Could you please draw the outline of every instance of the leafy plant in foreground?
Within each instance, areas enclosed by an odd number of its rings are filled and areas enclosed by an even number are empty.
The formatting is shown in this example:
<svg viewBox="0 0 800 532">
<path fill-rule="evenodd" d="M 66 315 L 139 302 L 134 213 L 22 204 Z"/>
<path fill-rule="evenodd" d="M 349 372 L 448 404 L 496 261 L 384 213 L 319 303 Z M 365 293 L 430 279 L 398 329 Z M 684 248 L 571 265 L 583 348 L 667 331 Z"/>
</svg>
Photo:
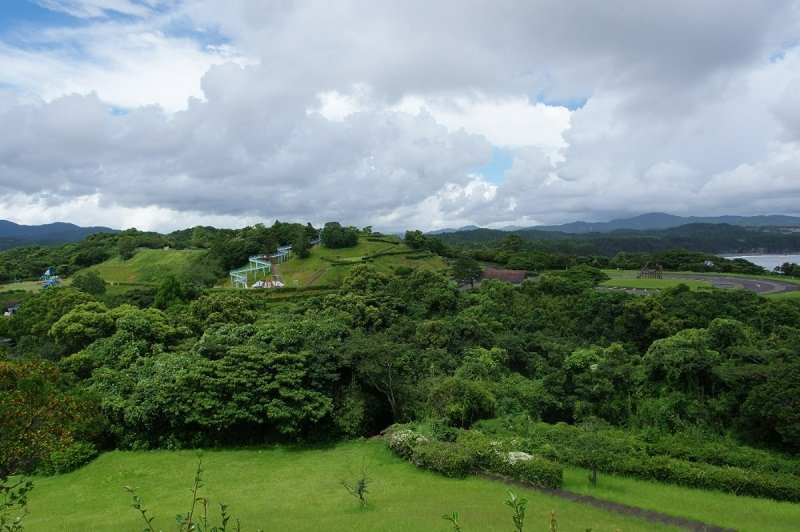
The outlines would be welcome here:
<svg viewBox="0 0 800 532">
<path fill-rule="evenodd" d="M 526 498 L 518 497 L 514 490 L 508 490 L 508 500 L 504 501 L 504 504 L 510 507 L 514 510 L 514 514 L 512 518 L 517 532 L 522 532 L 524 524 L 525 511 L 528 501 Z M 552 527 L 552 520 L 551 525 Z"/>
<path fill-rule="evenodd" d="M 351 482 L 343 478 L 338 478 L 339 483 L 347 490 L 349 494 L 356 498 L 360 501 L 360 508 L 364 509 L 367 503 L 366 499 L 366 495 L 368 492 L 368 486 L 372 480 L 368 475 L 365 469 L 363 467 L 360 473 L 356 475 L 356 477 L 353 482 Z"/>
<path fill-rule="evenodd" d="M 21 478 L 14 482 L 4 476 L 0 478 L 0 508 L 0 532 L 16 532 L 24 528 L 21 523 L 23 519 L 29 512 L 27 505 L 27 494 L 33 489 L 33 485 L 31 481 L 25 478 Z M 21 511 L 21 515 L 13 516 L 17 511 Z"/>
<path fill-rule="evenodd" d="M 454 532 L 461 532 L 461 528 L 458 520 L 459 516 L 457 512 L 454 512 L 450 515 L 446 514 L 442 515 L 442 519 L 449 521 L 452 525 Z"/>
<path fill-rule="evenodd" d="M 220 525 L 214 525 L 210 523 L 208 514 L 210 499 L 198 495 L 199 491 L 203 486 L 202 477 L 204 470 L 202 458 L 199 458 L 193 486 L 190 490 L 192 497 L 191 506 L 185 515 L 177 514 L 175 518 L 178 532 L 226 532 L 231 517 L 227 512 L 228 505 L 220 503 Z M 141 499 L 137 492 L 137 488 L 130 486 L 125 486 L 126 491 L 132 496 L 133 501 L 131 506 L 139 512 L 146 525 L 145 532 L 157 532 L 152 523 L 156 517 L 147 515 L 148 510 L 143 507 Z M 235 527 L 231 530 L 241 532 L 241 523 L 237 518 Z M 198 502 L 203 512 L 196 516 L 195 512 L 198 507 Z"/>
</svg>

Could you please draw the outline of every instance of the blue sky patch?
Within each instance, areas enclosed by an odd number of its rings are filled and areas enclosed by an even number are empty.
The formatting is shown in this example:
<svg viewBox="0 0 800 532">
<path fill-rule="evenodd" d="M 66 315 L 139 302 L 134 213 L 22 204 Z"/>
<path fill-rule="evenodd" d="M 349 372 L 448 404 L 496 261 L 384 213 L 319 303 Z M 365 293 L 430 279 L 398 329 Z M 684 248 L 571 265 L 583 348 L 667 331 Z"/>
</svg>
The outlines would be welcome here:
<svg viewBox="0 0 800 532">
<path fill-rule="evenodd" d="M 511 169 L 514 159 L 513 151 L 508 149 L 496 147 L 492 147 L 492 160 L 486 165 L 472 168 L 471 172 L 482 174 L 487 182 L 494 184 L 498 184 L 503 183 L 506 179 L 506 172 Z"/>
<path fill-rule="evenodd" d="M 58 26 L 79 26 L 80 20 L 65 13 L 47 9 L 29 0 L 4 0 L 0 14 L 0 34 L 23 28 L 36 28 Z"/>
<path fill-rule="evenodd" d="M 543 99 L 537 100 L 545 105 L 552 106 L 556 106 L 565 107 L 571 111 L 574 111 L 583 107 L 588 101 L 588 97 L 584 97 L 580 98 L 554 99 Z"/>
</svg>

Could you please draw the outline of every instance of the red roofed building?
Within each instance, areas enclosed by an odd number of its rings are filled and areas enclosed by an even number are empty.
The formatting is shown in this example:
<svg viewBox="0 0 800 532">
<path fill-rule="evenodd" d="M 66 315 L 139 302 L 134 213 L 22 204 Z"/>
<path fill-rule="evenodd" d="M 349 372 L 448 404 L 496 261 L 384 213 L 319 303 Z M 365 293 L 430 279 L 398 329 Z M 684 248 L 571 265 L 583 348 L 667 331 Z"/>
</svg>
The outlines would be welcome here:
<svg viewBox="0 0 800 532">
<path fill-rule="evenodd" d="M 526 271 L 524 270 L 519 270 L 497 269 L 487 267 L 483 271 L 480 278 L 481 281 L 488 279 L 494 279 L 509 282 L 515 284 L 520 284 L 525 279 Z"/>
</svg>

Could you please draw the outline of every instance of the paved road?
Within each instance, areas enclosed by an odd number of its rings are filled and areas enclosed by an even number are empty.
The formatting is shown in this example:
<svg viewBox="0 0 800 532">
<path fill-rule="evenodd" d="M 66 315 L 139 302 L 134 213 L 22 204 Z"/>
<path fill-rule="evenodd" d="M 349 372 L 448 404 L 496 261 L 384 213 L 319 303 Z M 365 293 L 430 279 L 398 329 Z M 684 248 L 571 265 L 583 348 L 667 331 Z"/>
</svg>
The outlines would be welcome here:
<svg viewBox="0 0 800 532">
<path fill-rule="evenodd" d="M 755 292 L 761 294 L 774 294 L 792 291 L 800 290 L 800 285 L 787 282 L 770 279 L 759 279 L 708 275 L 700 274 L 664 274 L 665 278 L 696 280 L 709 282 L 714 286 L 718 288 L 737 288 Z"/>
</svg>

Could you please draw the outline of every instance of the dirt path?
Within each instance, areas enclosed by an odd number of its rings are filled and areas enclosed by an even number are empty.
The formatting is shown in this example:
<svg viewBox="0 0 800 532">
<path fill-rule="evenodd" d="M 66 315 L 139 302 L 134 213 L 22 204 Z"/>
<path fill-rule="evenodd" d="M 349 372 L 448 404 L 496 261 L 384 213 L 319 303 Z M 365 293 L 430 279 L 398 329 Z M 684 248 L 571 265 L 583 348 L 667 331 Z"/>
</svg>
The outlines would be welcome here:
<svg viewBox="0 0 800 532">
<path fill-rule="evenodd" d="M 281 277 L 280 275 L 279 262 L 277 261 L 273 261 L 271 267 L 272 277 L 273 275 L 273 280 L 283 282 Z"/>
<path fill-rule="evenodd" d="M 576 493 L 557 489 L 540 487 L 529 483 L 509 479 L 499 476 L 486 473 L 480 473 L 476 476 L 505 483 L 509 485 L 540 492 L 552 496 L 614 512 L 622 515 L 640 518 L 650 522 L 675 526 L 694 531 L 723 532 L 735 532 L 735 530 L 690 519 L 673 516 L 657 512 Z"/>
<path fill-rule="evenodd" d="M 321 270 L 314 274 L 314 276 L 308 281 L 307 286 L 311 286 L 312 285 L 329 270 L 326 268 L 322 270 Z"/>
</svg>

